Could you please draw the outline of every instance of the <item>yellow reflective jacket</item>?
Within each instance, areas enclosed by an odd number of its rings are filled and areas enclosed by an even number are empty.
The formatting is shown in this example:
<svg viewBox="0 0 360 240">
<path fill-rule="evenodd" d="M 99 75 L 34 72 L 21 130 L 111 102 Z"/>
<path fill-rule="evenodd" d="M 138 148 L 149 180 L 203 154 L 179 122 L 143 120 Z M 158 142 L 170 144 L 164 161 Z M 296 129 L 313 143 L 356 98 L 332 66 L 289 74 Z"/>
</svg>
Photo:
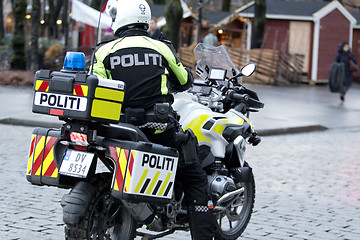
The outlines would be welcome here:
<svg viewBox="0 0 360 240">
<path fill-rule="evenodd" d="M 124 81 L 126 85 L 125 97 L 124 99 L 123 112 L 127 107 L 144 108 L 148 108 L 159 102 L 167 102 L 171 104 L 174 100 L 169 90 L 169 87 L 178 91 L 183 91 L 189 88 L 193 82 L 193 77 L 190 71 L 184 68 L 177 56 L 171 45 L 161 41 L 155 40 L 149 37 L 141 35 L 130 35 L 112 41 L 100 47 L 95 54 L 95 62 L 93 68 L 93 73 L 99 77 Z"/>
</svg>

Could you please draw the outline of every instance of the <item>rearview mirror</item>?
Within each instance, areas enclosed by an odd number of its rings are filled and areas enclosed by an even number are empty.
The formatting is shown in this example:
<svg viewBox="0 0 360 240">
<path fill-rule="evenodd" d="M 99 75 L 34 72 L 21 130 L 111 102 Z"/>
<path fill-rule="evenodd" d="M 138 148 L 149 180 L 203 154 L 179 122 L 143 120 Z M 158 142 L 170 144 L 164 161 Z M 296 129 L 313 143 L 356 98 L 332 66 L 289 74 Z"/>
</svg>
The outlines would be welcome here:
<svg viewBox="0 0 360 240">
<path fill-rule="evenodd" d="M 254 63 L 250 63 L 246 65 L 241 69 L 241 73 L 242 75 L 247 77 L 253 74 L 256 68 L 256 65 Z"/>
</svg>

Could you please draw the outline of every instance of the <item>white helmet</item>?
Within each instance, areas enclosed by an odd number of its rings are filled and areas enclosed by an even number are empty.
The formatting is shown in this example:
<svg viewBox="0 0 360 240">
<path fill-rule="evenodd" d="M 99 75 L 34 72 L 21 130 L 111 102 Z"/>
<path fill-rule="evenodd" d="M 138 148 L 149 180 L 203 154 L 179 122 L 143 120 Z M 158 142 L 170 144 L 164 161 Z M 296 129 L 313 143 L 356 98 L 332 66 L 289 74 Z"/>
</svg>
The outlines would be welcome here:
<svg viewBox="0 0 360 240">
<path fill-rule="evenodd" d="M 144 28 L 147 29 L 151 18 L 151 10 L 149 4 L 144 0 L 109 0 L 106 7 L 106 13 L 112 17 L 113 22 L 111 26 L 116 36 L 122 28 L 127 27 L 131 27 L 137 25 L 144 25 Z"/>
</svg>

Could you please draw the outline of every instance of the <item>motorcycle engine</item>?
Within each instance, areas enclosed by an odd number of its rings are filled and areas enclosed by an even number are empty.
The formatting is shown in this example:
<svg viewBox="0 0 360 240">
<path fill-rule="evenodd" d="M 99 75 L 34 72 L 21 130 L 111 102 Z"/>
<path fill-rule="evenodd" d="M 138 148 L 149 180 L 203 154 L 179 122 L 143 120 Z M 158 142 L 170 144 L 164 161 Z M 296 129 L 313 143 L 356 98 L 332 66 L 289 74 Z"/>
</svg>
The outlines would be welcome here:
<svg viewBox="0 0 360 240">
<path fill-rule="evenodd" d="M 215 204 L 219 198 L 225 194 L 233 191 L 237 189 L 233 180 L 233 179 L 224 175 L 216 174 L 212 174 L 214 175 L 208 176 L 208 181 L 210 185 L 210 192 L 214 201 L 216 201 Z"/>
</svg>

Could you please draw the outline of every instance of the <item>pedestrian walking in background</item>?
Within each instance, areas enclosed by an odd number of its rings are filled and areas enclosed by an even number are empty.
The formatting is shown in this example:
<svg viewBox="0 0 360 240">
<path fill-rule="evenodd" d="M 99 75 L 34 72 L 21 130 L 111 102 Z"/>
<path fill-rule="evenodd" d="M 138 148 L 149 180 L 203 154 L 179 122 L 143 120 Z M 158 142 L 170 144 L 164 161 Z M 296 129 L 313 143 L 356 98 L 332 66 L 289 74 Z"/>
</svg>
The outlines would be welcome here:
<svg viewBox="0 0 360 240">
<path fill-rule="evenodd" d="M 350 50 L 349 43 L 346 41 L 342 42 L 344 43 L 339 44 L 338 49 L 338 53 L 336 57 L 335 61 L 339 63 L 344 63 L 344 70 L 345 78 L 343 84 L 344 87 L 340 93 L 340 98 L 342 103 L 344 102 L 346 93 L 351 86 L 353 81 L 352 73 L 356 71 L 358 71 L 357 60 Z"/>
<path fill-rule="evenodd" d="M 149 30 L 148 28 L 149 35 L 152 39 L 161 40 L 167 40 L 167 36 L 158 28 L 157 23 L 157 19 L 154 17 L 152 17 L 149 24 Z"/>
<path fill-rule="evenodd" d="M 214 35 L 215 31 L 214 27 L 210 27 L 207 35 L 204 37 L 203 42 L 205 44 L 211 45 L 213 46 L 217 46 L 219 45 L 217 36 L 215 34 Z"/>
</svg>

